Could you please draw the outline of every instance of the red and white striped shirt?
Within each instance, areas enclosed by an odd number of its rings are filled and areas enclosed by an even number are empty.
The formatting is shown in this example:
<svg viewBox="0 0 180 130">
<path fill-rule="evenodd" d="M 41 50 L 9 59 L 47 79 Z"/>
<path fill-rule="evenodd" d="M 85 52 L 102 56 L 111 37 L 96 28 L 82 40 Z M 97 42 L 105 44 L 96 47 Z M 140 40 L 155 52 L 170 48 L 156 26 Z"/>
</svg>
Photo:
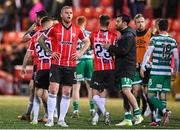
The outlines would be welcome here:
<svg viewBox="0 0 180 130">
<path fill-rule="evenodd" d="M 107 49 L 102 48 L 102 46 L 100 45 L 109 43 L 111 44 L 115 44 L 116 36 L 116 34 L 108 31 L 98 31 L 91 33 L 91 34 L 90 38 L 91 42 L 94 52 L 94 69 L 95 71 L 102 70 L 112 70 L 116 67 L 115 66 L 114 60 L 112 56 L 110 56 L 109 51 L 108 53 Z"/>
<path fill-rule="evenodd" d="M 36 29 L 30 32 L 29 35 L 31 38 L 37 33 L 35 32 L 38 32 L 42 30 L 42 26 L 37 26 Z M 33 64 L 36 65 L 38 64 L 38 59 L 37 55 L 34 54 L 34 51 L 32 55 L 33 55 Z"/>
<path fill-rule="evenodd" d="M 32 37 L 29 48 L 28 47 L 28 51 L 32 51 L 34 53 L 34 57 L 37 57 L 38 61 L 37 59 L 37 70 L 49 70 L 51 65 L 51 56 L 48 54 L 42 49 L 37 41 L 41 35 L 43 33 L 39 31 L 37 32 L 36 33 L 33 37 Z M 53 38 L 49 38 L 49 39 L 45 41 L 46 45 L 50 48 L 51 51 L 53 49 L 52 44 L 53 46 L 52 42 L 54 41 Z"/>
<path fill-rule="evenodd" d="M 75 67 L 76 65 L 76 60 L 74 60 L 72 59 L 72 55 L 76 53 L 77 43 L 78 39 L 82 39 L 81 40 L 85 39 L 85 36 L 82 30 L 78 27 L 73 24 L 68 28 L 65 27 L 62 23 L 58 23 L 51 28 L 47 34 L 47 37 L 51 37 L 55 38 L 57 43 L 56 44 L 56 50 L 58 49 L 59 54 L 60 52 L 60 56 L 58 60 L 54 59 L 52 59 L 52 64 L 54 64 L 62 66 Z"/>
</svg>

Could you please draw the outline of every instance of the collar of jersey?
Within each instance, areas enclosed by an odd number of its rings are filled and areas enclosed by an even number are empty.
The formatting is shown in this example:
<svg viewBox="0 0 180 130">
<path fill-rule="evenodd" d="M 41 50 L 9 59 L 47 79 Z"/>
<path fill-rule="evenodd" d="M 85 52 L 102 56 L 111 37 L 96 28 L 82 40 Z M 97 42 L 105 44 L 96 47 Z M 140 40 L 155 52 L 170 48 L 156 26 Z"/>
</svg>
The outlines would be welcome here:
<svg viewBox="0 0 180 130">
<path fill-rule="evenodd" d="M 71 22 L 71 25 L 68 27 L 67 27 L 62 23 L 64 22 L 61 22 L 63 27 L 67 29 L 67 30 L 71 28 L 72 24 Z"/>
<path fill-rule="evenodd" d="M 102 30 L 100 29 L 101 32 L 108 32 L 108 30 Z"/>
</svg>

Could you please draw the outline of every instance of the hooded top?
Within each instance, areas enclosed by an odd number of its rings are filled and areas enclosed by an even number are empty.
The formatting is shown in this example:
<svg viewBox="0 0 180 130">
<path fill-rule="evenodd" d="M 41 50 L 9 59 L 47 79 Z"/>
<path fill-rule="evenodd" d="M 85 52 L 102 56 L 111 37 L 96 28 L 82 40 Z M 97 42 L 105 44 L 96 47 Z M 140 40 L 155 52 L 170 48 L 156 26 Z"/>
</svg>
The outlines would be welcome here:
<svg viewBox="0 0 180 130">
<path fill-rule="evenodd" d="M 131 27 L 127 27 L 127 28 L 121 31 L 121 38 L 117 40 L 115 45 L 111 45 L 109 49 L 110 54 L 115 55 L 116 59 L 116 77 L 119 78 L 123 77 L 127 77 L 131 79 L 133 79 L 136 69 L 136 39 L 135 41 L 136 34 L 135 29 L 134 31 Z"/>
</svg>

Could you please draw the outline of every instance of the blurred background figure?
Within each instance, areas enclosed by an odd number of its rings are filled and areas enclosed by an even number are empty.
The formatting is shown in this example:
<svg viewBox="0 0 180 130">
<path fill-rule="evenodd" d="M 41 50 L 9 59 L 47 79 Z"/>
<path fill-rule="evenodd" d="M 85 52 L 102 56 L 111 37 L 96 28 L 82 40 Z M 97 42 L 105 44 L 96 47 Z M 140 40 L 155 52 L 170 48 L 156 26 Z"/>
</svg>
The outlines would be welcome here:
<svg viewBox="0 0 180 130">
<path fill-rule="evenodd" d="M 36 18 L 36 12 L 37 12 L 44 9 L 44 7 L 40 0 L 33 0 L 33 6 L 30 11 L 29 14 L 29 15 L 31 22 L 34 22 Z"/>
</svg>

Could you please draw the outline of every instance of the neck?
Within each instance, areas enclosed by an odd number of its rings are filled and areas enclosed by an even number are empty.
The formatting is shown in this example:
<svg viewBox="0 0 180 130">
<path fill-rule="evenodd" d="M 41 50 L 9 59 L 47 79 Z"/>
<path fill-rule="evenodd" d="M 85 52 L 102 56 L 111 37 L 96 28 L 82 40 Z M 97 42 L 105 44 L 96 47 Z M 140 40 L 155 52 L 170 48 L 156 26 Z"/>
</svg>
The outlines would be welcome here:
<svg viewBox="0 0 180 130">
<path fill-rule="evenodd" d="M 166 31 L 159 31 L 159 34 L 163 34 L 167 35 L 169 33 Z"/>
<path fill-rule="evenodd" d="M 68 28 L 72 23 L 70 22 L 66 22 L 62 20 L 63 25 Z"/>
<path fill-rule="evenodd" d="M 46 27 L 42 27 L 42 30 L 48 30 L 50 28 Z"/>
<path fill-rule="evenodd" d="M 105 31 L 109 30 L 108 29 L 108 27 L 100 26 L 100 30 Z"/>
<path fill-rule="evenodd" d="M 123 26 L 121 30 L 121 31 L 125 30 L 128 26 Z"/>
<path fill-rule="evenodd" d="M 142 32 L 146 30 L 145 28 L 143 29 L 137 29 L 138 32 Z"/>
</svg>

